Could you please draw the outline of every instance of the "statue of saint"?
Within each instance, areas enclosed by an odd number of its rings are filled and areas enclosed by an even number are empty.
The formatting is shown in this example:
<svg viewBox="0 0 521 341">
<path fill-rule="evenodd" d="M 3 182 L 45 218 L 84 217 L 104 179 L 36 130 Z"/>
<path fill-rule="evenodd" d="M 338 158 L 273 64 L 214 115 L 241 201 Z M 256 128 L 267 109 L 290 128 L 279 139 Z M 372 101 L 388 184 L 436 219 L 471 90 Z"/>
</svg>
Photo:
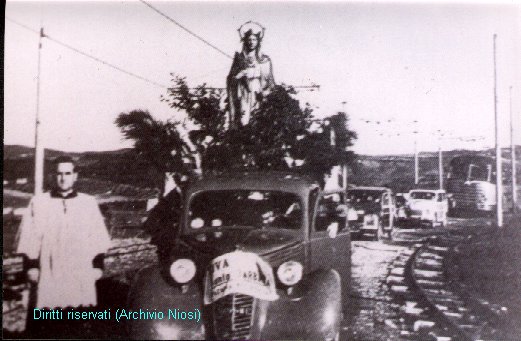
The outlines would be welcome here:
<svg viewBox="0 0 521 341">
<path fill-rule="evenodd" d="M 239 28 L 239 34 L 243 45 L 242 52 L 236 52 L 227 80 L 227 87 L 229 106 L 229 122 L 231 128 L 237 128 L 245 125 L 249 123 L 252 111 L 258 108 L 261 100 L 266 97 L 275 84 L 272 69 L 272 64 L 269 57 L 260 52 L 260 48 L 265 29 L 260 24 L 249 21 Z"/>
</svg>

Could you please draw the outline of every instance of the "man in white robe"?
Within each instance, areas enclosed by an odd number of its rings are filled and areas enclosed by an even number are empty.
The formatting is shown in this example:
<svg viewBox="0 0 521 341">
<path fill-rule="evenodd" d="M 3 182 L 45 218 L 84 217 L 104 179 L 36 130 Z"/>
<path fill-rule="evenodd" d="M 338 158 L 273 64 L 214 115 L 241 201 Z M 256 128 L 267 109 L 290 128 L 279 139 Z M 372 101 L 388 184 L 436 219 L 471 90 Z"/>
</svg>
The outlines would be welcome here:
<svg viewBox="0 0 521 341">
<path fill-rule="evenodd" d="M 24 253 L 31 259 L 39 260 L 39 269 L 31 269 L 28 275 L 30 280 L 38 283 L 36 308 L 46 308 L 85 307 L 97 305 L 96 289 L 95 285 L 101 274 L 101 270 L 93 267 L 93 261 L 95 257 L 106 252 L 111 245 L 109 235 L 95 198 L 86 194 L 78 193 L 74 190 L 74 184 L 77 178 L 73 160 L 67 157 L 59 157 L 55 162 L 55 171 L 56 189 L 33 197 L 19 229 L 17 252 Z"/>
</svg>

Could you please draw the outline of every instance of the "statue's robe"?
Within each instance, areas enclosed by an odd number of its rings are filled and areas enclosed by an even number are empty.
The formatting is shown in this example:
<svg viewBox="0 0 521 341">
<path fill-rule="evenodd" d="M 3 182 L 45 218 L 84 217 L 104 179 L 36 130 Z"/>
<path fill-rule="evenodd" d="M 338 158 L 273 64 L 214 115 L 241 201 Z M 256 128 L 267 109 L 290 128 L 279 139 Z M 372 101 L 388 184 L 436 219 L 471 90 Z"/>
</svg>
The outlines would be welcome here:
<svg viewBox="0 0 521 341">
<path fill-rule="evenodd" d="M 265 55 L 260 55 L 258 59 L 249 65 L 244 51 L 240 53 L 236 52 L 227 80 L 227 87 L 230 117 L 230 127 L 239 127 L 248 123 L 253 110 L 257 109 L 264 94 L 275 85 L 272 68 L 271 59 Z M 242 77 L 237 80 L 237 75 L 246 69 L 246 77 Z"/>
<path fill-rule="evenodd" d="M 95 284 L 100 271 L 93 268 L 93 260 L 95 256 L 108 250 L 111 244 L 109 234 L 106 228 L 102 214 L 94 197 L 84 194 L 74 192 L 63 198 L 57 193 L 44 193 L 33 197 L 19 227 L 17 252 L 24 253 L 31 259 L 39 259 L 40 271 L 37 293 L 36 308 L 44 308 L 89 306 L 97 304 Z"/>
</svg>

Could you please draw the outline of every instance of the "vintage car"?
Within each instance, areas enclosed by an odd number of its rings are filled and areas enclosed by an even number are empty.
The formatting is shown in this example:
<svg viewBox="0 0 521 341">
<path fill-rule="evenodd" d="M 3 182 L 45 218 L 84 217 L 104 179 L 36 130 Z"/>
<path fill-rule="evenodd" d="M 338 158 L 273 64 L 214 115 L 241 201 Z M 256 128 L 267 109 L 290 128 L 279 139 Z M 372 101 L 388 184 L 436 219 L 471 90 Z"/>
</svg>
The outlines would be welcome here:
<svg viewBox="0 0 521 341">
<path fill-rule="evenodd" d="M 447 226 L 447 216 L 449 205 L 445 190 L 414 189 L 409 192 L 407 205 L 408 221 L 413 222 L 427 223 L 434 227 L 437 223 L 441 226 Z"/>
<path fill-rule="evenodd" d="M 287 174 L 265 174 L 245 173 L 208 177 L 192 184 L 185 194 L 184 220 L 168 264 L 144 268 L 136 276 L 129 291 L 128 310 L 133 311 L 156 313 L 155 318 L 130 319 L 129 324 L 129 336 L 136 339 L 290 339 L 323 340 L 338 338 L 343 313 L 348 307 L 348 294 L 350 278 L 350 235 L 347 226 L 347 207 L 344 202 L 345 191 L 324 193 L 315 182 L 299 176 Z"/>
<path fill-rule="evenodd" d="M 369 235 L 376 240 L 381 240 L 386 235 L 391 239 L 391 233 L 393 229 L 395 217 L 395 206 L 392 192 L 389 188 L 383 187 L 354 187 L 347 190 L 347 200 L 349 207 L 349 225 L 351 233 L 353 237 L 360 237 L 364 235 Z"/>
</svg>

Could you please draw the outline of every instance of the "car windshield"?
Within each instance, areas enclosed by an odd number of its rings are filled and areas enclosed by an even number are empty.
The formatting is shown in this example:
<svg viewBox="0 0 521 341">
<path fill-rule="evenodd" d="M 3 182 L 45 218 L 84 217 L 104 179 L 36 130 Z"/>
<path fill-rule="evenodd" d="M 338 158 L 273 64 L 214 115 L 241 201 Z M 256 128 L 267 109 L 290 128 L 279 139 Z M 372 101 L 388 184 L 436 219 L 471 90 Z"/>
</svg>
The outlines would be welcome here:
<svg viewBox="0 0 521 341">
<path fill-rule="evenodd" d="M 482 167 L 475 165 L 470 165 L 469 170 L 468 180 L 471 181 L 488 181 L 489 175 L 488 169 L 484 167 Z"/>
<path fill-rule="evenodd" d="M 432 200 L 435 198 L 436 194 L 432 192 L 411 192 L 410 194 L 410 198 L 413 199 L 428 200 Z"/>
<path fill-rule="evenodd" d="M 270 228 L 300 229 L 302 220 L 302 205 L 298 196 L 294 194 L 280 191 L 244 190 L 220 190 L 218 191 L 205 191 L 197 194 L 191 199 L 189 210 L 189 229 L 194 230 L 206 228 L 225 226 L 245 226 L 259 228 Z"/>
<path fill-rule="evenodd" d="M 348 202 L 355 204 L 360 203 L 376 203 L 380 202 L 380 200 L 381 192 L 375 191 L 353 190 L 349 191 L 348 192 L 348 196 L 347 198 Z"/>
</svg>

